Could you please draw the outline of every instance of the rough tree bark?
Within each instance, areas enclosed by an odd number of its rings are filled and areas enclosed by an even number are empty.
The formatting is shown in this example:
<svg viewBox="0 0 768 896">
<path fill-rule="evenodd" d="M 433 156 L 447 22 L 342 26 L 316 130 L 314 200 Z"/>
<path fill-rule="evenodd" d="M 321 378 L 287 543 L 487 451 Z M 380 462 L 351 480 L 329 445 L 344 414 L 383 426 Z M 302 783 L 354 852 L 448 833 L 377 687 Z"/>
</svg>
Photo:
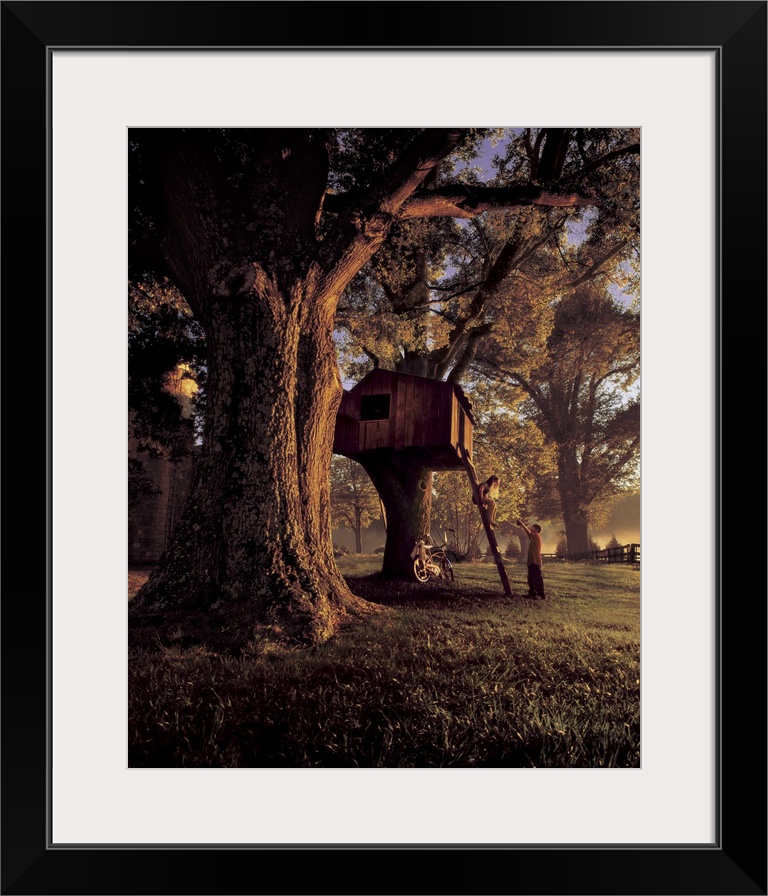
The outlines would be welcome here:
<svg viewBox="0 0 768 896">
<path fill-rule="evenodd" d="M 186 509 L 171 546 L 136 600 L 133 612 L 238 610 L 223 625 L 238 628 L 237 639 L 242 640 L 244 626 L 253 625 L 252 637 L 266 631 L 290 639 L 318 641 L 330 636 L 341 615 L 363 611 L 364 603 L 352 595 L 333 563 L 329 503 L 320 498 L 327 492 L 335 414 L 341 395 L 330 328 L 319 309 L 326 304 L 307 280 L 296 282 L 285 295 L 272 280 L 244 292 L 213 296 L 208 301 L 212 311 L 207 322 L 208 374 L 205 439 Z"/>
<path fill-rule="evenodd" d="M 558 456 L 558 479 L 562 513 L 565 525 L 568 555 L 568 559 L 583 559 L 589 556 L 588 513 L 581 492 L 580 472 L 578 461 L 575 454 L 561 451 Z"/>
<path fill-rule="evenodd" d="M 381 574 L 388 578 L 413 578 L 413 560 L 411 556 L 415 542 L 429 533 L 430 527 L 432 496 L 432 470 L 416 458 L 404 452 L 382 459 L 364 457 L 359 459 L 380 496 L 386 510 L 387 534 Z"/>
</svg>

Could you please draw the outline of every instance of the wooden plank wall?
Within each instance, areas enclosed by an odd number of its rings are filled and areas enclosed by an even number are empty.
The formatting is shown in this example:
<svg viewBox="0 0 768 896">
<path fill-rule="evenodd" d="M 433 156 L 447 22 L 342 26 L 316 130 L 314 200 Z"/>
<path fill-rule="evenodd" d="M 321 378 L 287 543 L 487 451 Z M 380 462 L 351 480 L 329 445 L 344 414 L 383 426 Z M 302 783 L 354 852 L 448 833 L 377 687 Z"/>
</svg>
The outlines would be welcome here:
<svg viewBox="0 0 768 896">
<path fill-rule="evenodd" d="M 360 396 L 358 392 L 344 390 L 337 416 L 334 437 L 334 453 L 352 456 L 358 451 L 358 421 L 360 410 Z"/>
<path fill-rule="evenodd" d="M 435 381 L 430 384 L 430 396 L 429 403 L 426 409 L 428 423 L 426 424 L 425 445 L 437 448 L 447 448 L 455 444 L 452 437 L 452 429 L 454 406 L 456 399 L 452 387 L 445 383 Z"/>
<path fill-rule="evenodd" d="M 355 394 L 350 391 L 344 390 L 342 396 L 339 408 L 337 414 L 351 416 L 353 415 L 355 403 Z"/>
<path fill-rule="evenodd" d="M 413 447 L 448 450 L 461 457 L 461 449 L 466 448 L 471 457 L 472 450 L 472 424 L 450 384 L 386 371 L 376 371 L 374 375 L 343 395 L 337 418 L 334 442 L 334 452 L 354 456 L 360 452 L 388 448 L 396 450 Z M 388 420 L 360 421 L 362 396 L 390 394 L 390 416 Z"/>
<path fill-rule="evenodd" d="M 471 458 L 473 455 L 473 426 L 471 421 L 463 408 L 461 410 L 463 421 L 463 435 L 462 444 Z"/>
<path fill-rule="evenodd" d="M 415 403 L 415 381 L 410 377 L 401 381 L 400 386 L 404 388 L 405 394 L 404 427 L 404 446 L 407 447 L 413 445 Z"/>
<path fill-rule="evenodd" d="M 393 412 L 396 401 L 395 391 L 397 375 L 389 371 L 376 371 L 376 375 L 361 384 L 357 391 L 360 397 L 358 403 L 363 396 L 390 394 L 390 416 L 387 420 L 359 421 L 359 432 L 358 451 L 368 451 L 391 447 L 394 439 L 392 428 L 394 421 Z M 360 405 L 358 404 L 357 415 L 359 420 L 360 412 Z"/>
<path fill-rule="evenodd" d="M 453 393 L 451 407 L 452 412 L 451 421 L 451 434 L 450 443 L 457 449 L 457 453 L 461 456 L 459 450 L 460 446 L 459 431 L 459 417 L 460 405 L 455 395 Z"/>
<path fill-rule="evenodd" d="M 405 419 L 406 391 L 404 387 L 404 383 L 400 380 L 396 380 L 395 385 L 395 393 L 392 397 L 392 403 L 395 414 L 394 448 L 397 450 L 403 450 L 405 443 Z"/>
<path fill-rule="evenodd" d="M 473 457 L 473 425 L 465 410 L 460 404 L 455 395 L 454 402 L 456 406 L 457 426 L 457 434 L 453 444 L 458 446 L 457 451 L 458 456 L 462 456 L 462 449 L 466 450 L 469 457 Z"/>
</svg>

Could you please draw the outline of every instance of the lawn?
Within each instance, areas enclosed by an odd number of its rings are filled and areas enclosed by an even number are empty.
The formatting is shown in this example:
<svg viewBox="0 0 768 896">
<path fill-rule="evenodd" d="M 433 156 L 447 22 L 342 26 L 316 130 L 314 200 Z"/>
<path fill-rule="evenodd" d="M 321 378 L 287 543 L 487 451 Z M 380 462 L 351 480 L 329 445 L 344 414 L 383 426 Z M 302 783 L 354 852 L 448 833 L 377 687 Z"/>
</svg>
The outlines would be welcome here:
<svg viewBox="0 0 768 896">
<path fill-rule="evenodd" d="M 528 600 L 524 564 L 507 564 L 513 595 L 504 596 L 495 564 L 459 564 L 454 585 L 439 587 L 382 581 L 376 574 L 380 556 L 344 557 L 338 562 L 355 593 L 390 608 L 314 650 L 295 650 L 254 642 L 238 657 L 219 654 L 183 642 L 132 650 L 129 657 L 129 764 L 139 767 L 639 767 L 640 752 L 640 572 L 627 566 L 553 562 L 544 568 L 547 600 Z M 128 591 L 139 586 L 142 574 L 133 572 Z"/>
</svg>

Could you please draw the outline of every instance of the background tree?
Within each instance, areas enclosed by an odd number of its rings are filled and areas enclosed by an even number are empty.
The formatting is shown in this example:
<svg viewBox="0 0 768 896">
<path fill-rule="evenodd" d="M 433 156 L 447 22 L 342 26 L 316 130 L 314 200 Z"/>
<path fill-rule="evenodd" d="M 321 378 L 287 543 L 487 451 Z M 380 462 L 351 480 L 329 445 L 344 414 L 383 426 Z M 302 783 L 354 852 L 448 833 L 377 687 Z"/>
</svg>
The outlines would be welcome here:
<svg viewBox="0 0 768 896">
<path fill-rule="evenodd" d="M 472 393 L 476 412 L 493 393 L 488 389 L 479 400 L 471 369 L 479 349 L 502 321 L 507 346 L 521 345 L 514 362 L 520 372 L 544 346 L 553 322 L 553 296 L 607 274 L 629 289 L 637 276 L 638 195 L 637 132 L 619 129 L 542 129 L 513 131 L 494 135 L 500 140 L 493 183 L 500 189 L 563 178 L 573 186 L 588 184 L 600 201 L 596 208 L 528 207 L 462 220 L 407 220 L 395 224 L 385 245 L 352 282 L 343 299 L 337 321 L 342 339 L 342 362 L 347 376 L 357 380 L 374 366 L 459 383 Z M 380 493 L 404 525 L 389 533 L 383 571 L 388 575 L 408 574 L 408 568 L 397 561 L 430 520 L 431 492 L 419 486 L 428 481 L 431 469 L 409 457 L 373 457 L 361 459 Z M 457 176 L 472 190 L 482 172 L 476 167 L 464 167 Z M 538 476 L 539 505 L 548 489 L 552 494 L 552 477 Z M 457 175 L 443 164 L 436 176 Z M 391 551 L 390 540 L 397 535 L 398 543 Z"/>
<path fill-rule="evenodd" d="M 362 554 L 362 530 L 380 517 L 381 508 L 379 497 L 369 478 L 359 463 L 346 457 L 334 456 L 331 469 L 331 514 L 334 525 L 346 527 L 353 533 L 355 540 L 355 550 L 357 554 Z"/>
<path fill-rule="evenodd" d="M 639 372 L 639 314 L 615 301 L 609 292 L 595 281 L 586 281 L 556 304 L 553 328 L 543 352 L 537 352 L 524 373 L 505 364 L 504 350 L 510 360 L 521 353 L 519 341 L 510 350 L 502 340 L 496 340 L 491 354 L 482 359 L 494 378 L 504 376 L 509 384 L 519 387 L 527 398 L 527 411 L 555 450 L 557 459 L 557 485 L 571 560 L 588 555 L 590 549 L 588 529 L 590 509 L 599 502 L 631 488 L 636 482 L 640 437 L 639 394 L 637 388 Z"/>
<path fill-rule="evenodd" d="M 481 552 L 481 545 L 484 540 L 484 530 L 476 506 L 472 503 L 471 494 L 465 475 L 460 471 L 442 471 L 434 474 L 433 497 L 432 505 L 433 515 L 433 527 L 447 542 L 450 548 L 460 561 L 476 559 Z"/>
<path fill-rule="evenodd" d="M 168 278 L 178 288 L 205 333 L 207 377 L 203 443 L 187 505 L 172 542 L 131 606 L 131 620 L 178 617 L 208 634 L 224 631 L 234 645 L 253 639 L 255 632 L 312 643 L 328 638 L 343 614 L 369 612 L 373 608 L 352 595 L 336 567 L 332 550 L 329 493 L 333 430 L 342 390 L 333 336 L 336 311 L 342 292 L 382 246 L 397 222 L 432 217 L 472 218 L 483 212 L 524 206 L 567 207 L 594 201 L 557 182 L 555 165 L 543 166 L 548 176 L 498 187 L 434 180 L 437 167 L 454 152 L 471 156 L 485 132 L 454 129 L 325 130 L 292 128 L 251 130 L 161 129 L 130 131 L 131 268 Z M 550 157 L 549 138 L 542 140 L 541 157 Z"/>
</svg>

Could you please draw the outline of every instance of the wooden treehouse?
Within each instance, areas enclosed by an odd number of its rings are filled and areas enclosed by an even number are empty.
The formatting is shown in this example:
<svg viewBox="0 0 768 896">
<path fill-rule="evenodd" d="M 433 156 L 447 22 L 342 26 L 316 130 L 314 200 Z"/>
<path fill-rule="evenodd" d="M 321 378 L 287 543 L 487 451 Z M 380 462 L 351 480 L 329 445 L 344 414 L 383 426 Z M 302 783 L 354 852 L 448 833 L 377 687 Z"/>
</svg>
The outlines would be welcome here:
<svg viewBox="0 0 768 896">
<path fill-rule="evenodd" d="M 459 385 L 375 368 L 349 391 L 345 390 L 336 417 L 333 452 L 358 461 L 369 455 L 405 452 L 420 459 L 429 467 L 448 469 L 465 468 L 478 506 L 488 542 L 496 561 L 505 593 L 512 593 L 493 529 L 479 501 L 478 481 L 472 460 L 474 419 L 471 403 Z"/>
<path fill-rule="evenodd" d="M 462 450 L 471 457 L 474 420 L 470 401 L 458 385 L 416 376 L 378 369 L 372 371 L 350 390 L 344 392 L 337 416 L 333 452 L 354 459 L 371 452 L 407 451 L 418 456 L 432 466 L 450 469 L 463 467 Z"/>
</svg>

